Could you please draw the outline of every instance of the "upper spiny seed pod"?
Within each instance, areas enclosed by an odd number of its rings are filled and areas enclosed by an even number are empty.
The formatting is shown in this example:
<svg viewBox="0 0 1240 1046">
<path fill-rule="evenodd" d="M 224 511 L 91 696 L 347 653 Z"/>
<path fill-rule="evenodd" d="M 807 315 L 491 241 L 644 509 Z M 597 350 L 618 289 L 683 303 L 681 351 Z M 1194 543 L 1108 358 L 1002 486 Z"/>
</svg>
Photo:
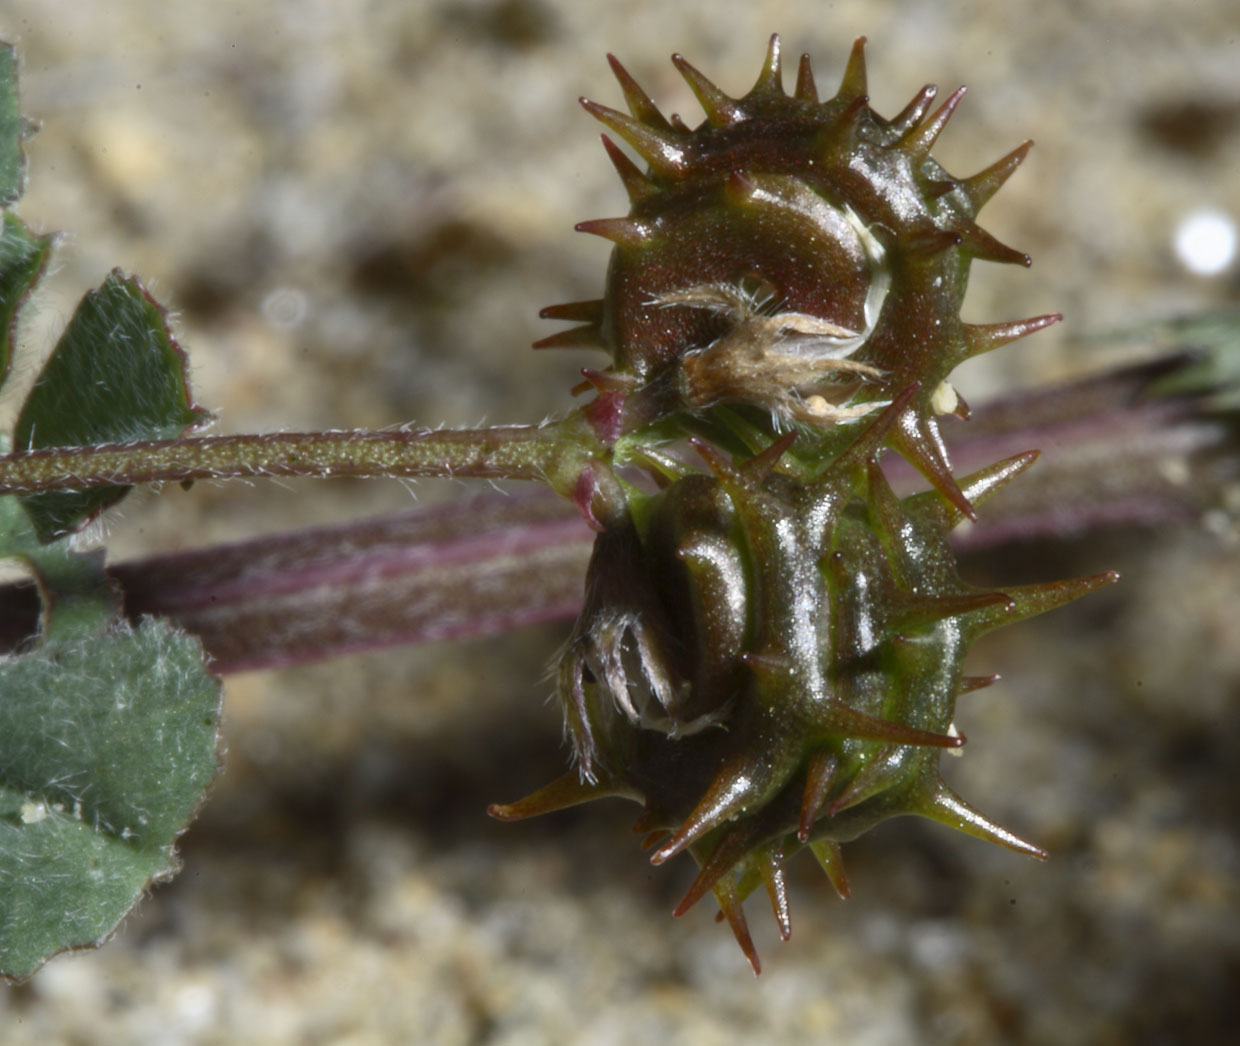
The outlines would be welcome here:
<svg viewBox="0 0 1240 1046">
<path fill-rule="evenodd" d="M 642 171 L 606 134 L 603 141 L 633 204 L 628 216 L 583 222 L 577 228 L 615 242 L 603 300 L 548 308 L 543 316 L 582 321 L 582 326 L 538 343 L 545 347 L 596 344 L 611 351 L 614 372 L 645 384 L 644 392 L 629 396 L 627 416 L 612 435 L 630 431 L 677 410 L 700 414 L 721 401 L 765 407 L 779 423 L 832 423 L 862 415 L 916 381 L 921 388 L 896 427 L 892 443 L 968 515 L 941 449 L 934 414 L 964 407 L 943 382 L 959 362 L 1051 324 L 1058 315 L 991 325 L 968 325 L 959 316 L 972 259 L 1029 264 L 1028 256 L 1001 244 L 977 225 L 974 217 L 1028 154 L 1029 141 L 971 178 L 953 179 L 929 154 L 964 94 L 961 87 L 931 113 L 936 88 L 927 85 L 895 119 L 883 119 L 868 106 L 863 37 L 855 43 L 837 95 L 820 103 L 807 57 L 803 57 L 794 95 L 783 92 L 779 39 L 773 36 L 761 74 L 748 94 L 732 100 L 679 55 L 672 59 L 707 112 L 706 121 L 694 130 L 667 119 L 617 60 L 610 60 L 628 103 L 629 115 L 584 99 L 585 108 L 638 153 L 647 166 Z"/>
<path fill-rule="evenodd" d="M 673 58 L 707 113 L 696 130 L 666 118 L 613 58 L 631 115 L 587 102 L 585 106 L 642 156 L 645 171 L 604 138 L 633 204 L 630 216 L 579 225 L 616 242 L 602 300 L 551 307 L 543 314 L 584 324 L 542 345 L 594 342 L 611 350 L 612 368 L 584 372 L 599 396 L 580 412 L 600 451 L 575 481 L 574 494 L 600 532 L 587 576 L 584 608 L 559 666 L 559 693 L 579 766 L 538 793 L 492 812 L 513 819 L 604 796 L 635 798 L 656 865 L 687 850 L 701 868 L 676 914 L 712 892 L 756 972 L 759 967 L 740 904 L 764 884 L 784 938 L 790 931 L 783 867 L 788 854 L 807 846 L 843 896 L 848 892 L 839 845 L 891 816 L 919 814 L 1036 857 L 1045 855 L 965 804 L 939 776 L 939 755 L 965 743 L 954 725 L 956 697 L 991 682 L 963 675 L 964 656 L 978 635 L 1078 598 L 1116 576 L 997 590 L 978 590 L 960 579 L 947 536 L 979 504 L 1034 462 L 1032 451 L 955 481 L 943 451 L 934 414 L 962 407 L 945 379 L 960 360 L 1047 325 L 1058 316 L 990 326 L 966 326 L 959 315 L 970 260 L 1028 261 L 982 232 L 973 217 L 1026 155 L 1028 143 L 969 180 L 951 179 L 929 152 L 962 95 L 959 90 L 932 114 L 929 86 L 891 121 L 868 108 L 862 39 L 856 43 L 836 97 L 820 103 L 808 59 L 802 59 L 793 96 L 782 89 L 778 38 L 773 38 L 761 74 L 749 94 L 731 99 L 680 57 Z M 900 500 L 888 484 L 879 462 L 886 449 L 897 449 L 925 473 L 936 489 Z M 617 465 L 644 470 L 652 483 L 631 486 Z"/>
</svg>

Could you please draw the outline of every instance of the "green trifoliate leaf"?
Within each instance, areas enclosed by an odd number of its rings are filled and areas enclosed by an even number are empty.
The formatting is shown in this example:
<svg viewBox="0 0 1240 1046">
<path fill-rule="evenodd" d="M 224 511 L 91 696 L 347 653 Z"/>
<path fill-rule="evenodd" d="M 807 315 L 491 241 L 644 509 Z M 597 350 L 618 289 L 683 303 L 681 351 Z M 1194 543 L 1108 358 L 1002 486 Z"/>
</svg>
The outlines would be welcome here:
<svg viewBox="0 0 1240 1046">
<path fill-rule="evenodd" d="M 77 816 L 75 809 L 47 804 L 24 793 L 0 785 L 0 976 L 21 980 L 33 974 L 46 959 L 65 949 L 100 945 L 135 902 L 149 879 L 169 865 L 143 849 L 95 829 Z"/>
<path fill-rule="evenodd" d="M 99 557 L 72 554 L 63 542 L 39 545 L 15 498 L 0 498 L 0 554 L 15 555 L 32 567 L 44 598 L 44 628 L 27 652 L 0 660 L 0 976 L 24 978 L 56 951 L 102 943 L 150 883 L 176 871 L 174 841 L 189 822 L 217 768 L 219 684 L 205 669 L 201 644 L 163 622 L 147 619 L 135 628 L 119 618 Z"/>
<path fill-rule="evenodd" d="M 164 310 L 146 292 L 138 280 L 114 271 L 98 290 L 85 295 L 40 374 L 19 415 L 13 444 L 19 449 L 78 446 L 175 438 L 210 416 L 191 402 L 184 355 L 169 331 Z M 78 492 L 48 492 L 22 498 L 42 541 L 73 531 L 127 492 L 127 487 L 117 486 Z"/>
<path fill-rule="evenodd" d="M 219 692 L 215 681 L 204 669 L 200 644 L 163 622 L 148 619 L 135 629 L 120 623 L 93 637 L 46 642 L 35 652 L 0 663 L 0 975 L 18 978 L 28 976 L 49 956 L 65 949 L 100 944 L 139 898 L 149 882 L 170 876 L 177 866 L 173 843 L 193 814 L 217 767 L 216 744 Z"/>
<path fill-rule="evenodd" d="M 0 387 L 7 376 L 11 359 L 18 310 L 38 278 L 48 257 L 54 238 L 50 236 L 34 236 L 15 215 L 5 213 L 0 220 Z"/>
<path fill-rule="evenodd" d="M 118 622 L 92 637 L 46 642 L 37 651 L 0 664 L 0 689 L 5 699 L 0 709 L 0 782 L 53 809 L 64 809 L 101 833 L 132 842 L 140 848 L 164 850 L 189 820 L 207 783 L 215 773 L 215 720 L 218 702 L 217 684 L 203 669 L 200 645 L 151 618 L 134 627 Z"/>
<path fill-rule="evenodd" d="M 0 207 L 5 207 L 21 195 L 24 181 L 24 156 L 20 143 L 29 130 L 29 126 L 20 113 L 17 85 L 17 61 L 15 49 L 12 45 L 0 43 Z"/>
<path fill-rule="evenodd" d="M 0 556 L 22 560 L 34 574 L 44 604 L 40 628 L 20 654 L 0 658 L 0 977 L 25 978 L 57 951 L 102 943 L 150 883 L 176 871 L 175 839 L 188 824 L 216 770 L 220 688 L 205 666 L 201 644 L 161 621 L 145 620 L 135 628 L 119 617 L 117 601 L 104 573 L 102 554 L 79 555 L 54 538 L 75 528 L 125 492 L 123 487 L 108 491 L 0 498 Z M 80 304 L 21 411 L 16 427 L 17 445 L 30 448 L 166 438 L 179 435 L 206 416 L 190 399 L 183 355 L 168 331 L 163 311 L 135 281 L 115 273 Z M 0 220 L 0 384 L 8 371 L 18 308 L 38 279 L 53 239 L 35 236 L 11 213 Z M 0 43 L 0 209 L 21 195 L 24 169 L 21 140 L 29 128 L 18 109 L 13 49 Z"/>
<path fill-rule="evenodd" d="M 0 387 L 9 371 L 18 310 L 40 275 L 55 237 L 33 235 L 15 215 L 5 212 L 0 217 Z M 16 81 L 17 54 L 11 45 L 0 43 L 0 211 L 19 198 L 23 190 L 25 163 L 21 140 L 29 133 L 30 124 L 21 116 Z"/>
</svg>

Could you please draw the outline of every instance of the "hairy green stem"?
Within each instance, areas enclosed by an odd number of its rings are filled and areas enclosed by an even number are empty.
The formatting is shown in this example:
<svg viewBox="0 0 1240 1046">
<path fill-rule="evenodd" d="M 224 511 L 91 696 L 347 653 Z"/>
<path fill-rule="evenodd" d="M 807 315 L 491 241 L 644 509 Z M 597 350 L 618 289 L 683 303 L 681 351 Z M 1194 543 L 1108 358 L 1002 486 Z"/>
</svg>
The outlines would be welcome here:
<svg viewBox="0 0 1240 1046">
<path fill-rule="evenodd" d="M 0 493 L 23 493 L 196 480 L 265 477 L 466 477 L 540 480 L 563 494 L 569 491 L 590 451 L 566 435 L 564 422 L 538 426 L 516 426 L 457 430 L 367 431 L 215 436 L 68 448 L 45 448 L 0 456 Z"/>
</svg>

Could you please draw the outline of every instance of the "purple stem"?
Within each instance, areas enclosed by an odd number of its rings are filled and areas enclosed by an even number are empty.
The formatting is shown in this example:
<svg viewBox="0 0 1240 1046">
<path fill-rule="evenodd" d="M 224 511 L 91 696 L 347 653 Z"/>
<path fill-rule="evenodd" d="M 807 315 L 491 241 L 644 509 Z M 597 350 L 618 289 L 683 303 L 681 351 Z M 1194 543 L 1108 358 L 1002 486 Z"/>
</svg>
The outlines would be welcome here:
<svg viewBox="0 0 1240 1046">
<path fill-rule="evenodd" d="M 576 610 L 593 534 L 568 503 L 539 490 L 522 496 L 482 495 L 445 505 L 338 526 L 319 528 L 118 564 L 108 570 L 121 589 L 125 614 L 133 620 L 145 615 L 165 615 L 201 638 L 217 672 L 226 673 L 297 664 L 385 646 L 490 635 L 534 623 L 571 617 Z M 35 631 L 38 603 L 32 586 L 10 586 L 0 592 L 0 646 L 10 647 Z"/>
<path fill-rule="evenodd" d="M 201 638 L 219 673 L 291 665 L 389 645 L 490 635 L 537 622 L 570 618 L 577 612 L 593 534 L 570 503 L 545 492 L 517 496 L 486 495 L 398 515 L 119 564 L 109 569 L 122 590 L 126 615 L 164 614 Z M 977 410 L 970 424 L 945 427 L 954 464 L 963 473 L 1035 446 L 1044 452 L 1036 468 L 984 506 L 981 523 L 956 535 L 963 552 L 1015 541 L 1064 537 L 1107 526 L 1169 524 L 1199 517 L 1238 475 L 1234 420 L 1204 413 L 1196 397 L 1150 399 L 1151 384 L 1186 364 L 1177 356 L 1056 388 L 1004 399 Z M 38 601 L 32 586 L 0 587 L 0 649 L 11 648 L 37 630 Z M 919 481 L 903 461 L 890 455 L 884 464 L 896 485 L 913 486 Z"/>
</svg>

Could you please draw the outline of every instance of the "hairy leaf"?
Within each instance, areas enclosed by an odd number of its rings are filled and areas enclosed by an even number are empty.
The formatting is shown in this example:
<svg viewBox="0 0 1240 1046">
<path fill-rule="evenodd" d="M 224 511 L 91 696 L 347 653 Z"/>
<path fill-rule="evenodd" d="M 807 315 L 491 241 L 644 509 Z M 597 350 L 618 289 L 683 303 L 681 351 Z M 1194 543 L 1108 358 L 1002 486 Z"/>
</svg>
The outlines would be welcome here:
<svg viewBox="0 0 1240 1046">
<path fill-rule="evenodd" d="M 9 44 L 0 43 L 0 207 L 6 206 L 21 195 L 24 177 L 24 159 L 20 142 L 29 128 L 20 113 L 17 89 L 17 62 L 15 48 Z"/>
<path fill-rule="evenodd" d="M 209 414 L 191 402 L 184 355 L 169 331 L 164 309 L 150 297 L 137 279 L 114 270 L 99 289 L 84 296 L 18 415 L 14 444 L 19 449 L 82 446 L 174 438 L 207 419 Z M 77 492 L 43 493 L 22 498 L 41 540 L 46 541 L 76 529 L 125 494 L 128 487 L 116 486 Z"/>
<path fill-rule="evenodd" d="M 0 756 L 0 781 L 49 805 L 74 811 L 96 830 L 144 845 L 166 846 L 188 820 L 215 769 L 214 740 L 217 687 L 202 668 L 199 643 L 181 638 L 155 619 L 145 619 L 136 629 L 119 623 L 102 634 L 74 641 L 49 641 L 36 652 L 0 664 L 0 689 L 6 697 L 0 709 L 0 732 L 6 738 Z"/>
<path fill-rule="evenodd" d="M 0 556 L 24 560 L 37 581 L 42 609 L 39 629 L 26 640 L 21 653 L 0 659 L 0 977 L 26 977 L 56 951 L 101 943 L 151 882 L 176 871 L 174 841 L 188 823 L 217 767 L 219 685 L 205 667 L 201 642 L 154 618 L 131 624 L 119 617 L 120 603 L 103 570 L 103 554 L 77 555 L 55 537 L 74 529 L 125 492 L 124 489 L 0 499 Z M 22 448 L 155 439 L 179 435 L 206 415 L 190 401 L 183 355 L 168 331 L 164 313 L 136 281 L 114 273 L 80 304 L 21 411 L 15 430 Z M 33 236 L 16 217 L 5 212 L 0 227 L 0 384 L 8 372 L 18 310 L 40 275 L 53 238 Z M 28 129 L 17 108 L 14 51 L 0 44 L 0 207 L 20 196 L 23 174 L 21 138 Z"/>
<path fill-rule="evenodd" d="M 49 956 L 63 949 L 101 943 L 136 901 L 148 882 L 175 872 L 174 839 L 187 824 L 217 767 L 216 736 L 219 696 L 217 684 L 203 668 L 200 643 L 148 618 L 134 631 L 124 624 L 88 639 L 47 643 L 36 652 L 0 664 L 0 862 L 0 974 L 26 977 Z"/>
<path fill-rule="evenodd" d="M 37 280 L 45 264 L 53 242 L 53 236 L 35 236 L 13 215 L 5 213 L 0 224 L 0 386 L 2 386 L 9 370 L 18 310 Z"/>
<path fill-rule="evenodd" d="M 0 976 L 24 978 L 58 950 L 101 943 L 151 882 L 177 870 L 173 843 L 192 816 L 217 768 L 217 736 L 220 696 L 217 681 L 206 671 L 200 642 L 164 622 L 147 618 L 135 627 L 117 617 L 117 605 L 97 557 L 71 553 L 64 542 L 40 545 L 15 498 L 0 498 L 0 553 L 24 559 L 36 575 L 44 603 L 43 631 L 25 653 L 0 660 Z"/>
<path fill-rule="evenodd" d="M 29 976 L 50 956 L 67 948 L 100 944 L 134 903 L 148 880 L 171 865 L 162 856 L 98 831 L 75 815 L 73 808 L 50 806 L 21 792 L 0 785 L 0 974 L 17 979 Z"/>
</svg>

